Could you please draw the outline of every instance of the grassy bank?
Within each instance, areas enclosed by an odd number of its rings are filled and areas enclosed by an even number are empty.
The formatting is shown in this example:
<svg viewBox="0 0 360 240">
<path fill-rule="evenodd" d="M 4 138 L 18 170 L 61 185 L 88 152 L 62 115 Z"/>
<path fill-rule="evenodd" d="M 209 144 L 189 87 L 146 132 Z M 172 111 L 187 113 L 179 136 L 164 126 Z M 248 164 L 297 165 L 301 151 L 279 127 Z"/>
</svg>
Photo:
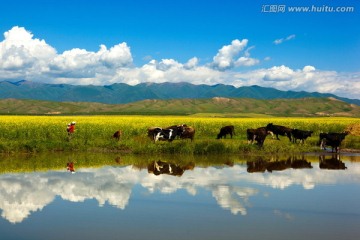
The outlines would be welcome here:
<svg viewBox="0 0 360 240">
<path fill-rule="evenodd" d="M 69 152 L 73 151 L 94 152 L 115 152 L 141 154 L 157 154 L 162 153 L 175 154 L 195 154 L 202 155 L 206 154 L 269 153 L 294 153 L 314 151 L 318 151 L 318 136 L 320 132 L 341 132 L 345 130 L 351 125 L 360 124 L 360 119 L 356 118 L 225 118 L 166 116 L 1 116 L 0 121 L 0 153 L 31 152 L 52 152 L 56 151 Z M 314 135 L 303 144 L 290 143 L 287 138 L 281 137 L 280 141 L 271 139 L 268 135 L 262 150 L 255 145 L 248 145 L 246 139 L 246 129 L 264 126 L 271 122 L 288 127 L 314 131 Z M 153 143 L 147 136 L 147 128 L 153 126 L 165 127 L 182 123 L 192 126 L 196 129 L 195 140 L 176 140 L 171 143 L 167 142 L 161 142 Z M 221 127 L 227 125 L 235 125 L 235 135 L 233 139 L 216 140 L 215 138 Z M 360 149 L 360 136 L 348 135 L 342 145 L 343 148 Z M 66 124 L 72 121 L 76 121 L 76 130 L 71 140 L 67 138 Z M 111 138 L 112 134 L 119 129 L 123 132 L 122 140 L 118 141 Z"/>
</svg>

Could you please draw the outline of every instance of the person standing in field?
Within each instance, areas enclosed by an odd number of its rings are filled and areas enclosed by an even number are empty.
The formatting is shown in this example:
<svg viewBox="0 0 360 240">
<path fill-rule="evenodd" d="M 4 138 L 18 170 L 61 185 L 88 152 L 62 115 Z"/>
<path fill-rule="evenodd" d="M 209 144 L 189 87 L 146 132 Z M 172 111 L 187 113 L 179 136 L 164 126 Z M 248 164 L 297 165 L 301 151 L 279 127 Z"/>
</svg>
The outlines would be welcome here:
<svg viewBox="0 0 360 240">
<path fill-rule="evenodd" d="M 72 122 L 67 125 L 68 139 L 70 140 L 72 135 L 75 131 L 75 126 L 76 122 L 74 121 Z"/>
</svg>

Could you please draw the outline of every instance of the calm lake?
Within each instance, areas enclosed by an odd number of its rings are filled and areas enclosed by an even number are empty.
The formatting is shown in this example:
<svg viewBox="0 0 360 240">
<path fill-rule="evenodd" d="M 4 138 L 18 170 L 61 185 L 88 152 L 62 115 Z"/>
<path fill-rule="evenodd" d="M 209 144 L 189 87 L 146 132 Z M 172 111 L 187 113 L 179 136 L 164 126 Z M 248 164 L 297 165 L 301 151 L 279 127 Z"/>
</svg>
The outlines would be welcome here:
<svg viewBox="0 0 360 240">
<path fill-rule="evenodd" d="M 49 154 L 32 156 L 22 155 L 0 157 L 0 225 L 1 239 L 47 239 L 158 239 L 182 239 L 268 239 L 292 239 L 337 239 L 357 239 L 360 235 L 360 155 L 352 154 L 333 155 L 329 153 L 325 155 L 308 154 L 300 156 L 239 157 L 155 156 L 150 157 L 138 156 L 119 156 L 115 154 Z"/>
</svg>

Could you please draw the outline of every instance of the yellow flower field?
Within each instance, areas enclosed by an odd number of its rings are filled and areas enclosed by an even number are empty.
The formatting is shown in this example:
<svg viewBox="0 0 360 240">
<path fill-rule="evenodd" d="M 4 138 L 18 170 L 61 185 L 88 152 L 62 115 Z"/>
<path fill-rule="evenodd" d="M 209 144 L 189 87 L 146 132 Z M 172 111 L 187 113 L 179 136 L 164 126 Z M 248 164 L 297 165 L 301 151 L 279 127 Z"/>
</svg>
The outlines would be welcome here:
<svg viewBox="0 0 360 240">
<path fill-rule="evenodd" d="M 156 152 L 165 152 L 176 153 L 178 149 L 180 153 L 207 153 L 203 148 L 207 148 L 211 145 L 215 145 L 213 152 L 220 151 L 229 151 L 233 153 L 240 151 L 253 151 L 252 147 L 248 146 L 246 140 L 246 129 L 261 127 L 271 123 L 304 130 L 311 130 L 315 133 L 306 143 L 307 150 L 317 147 L 318 136 L 320 132 L 343 132 L 349 125 L 360 124 L 360 119 L 356 118 L 222 118 L 179 116 L 0 116 L 0 152 L 26 152 L 49 151 L 119 151 L 139 153 Z M 195 140 L 192 144 L 189 140 L 177 140 L 170 144 L 166 142 L 158 142 L 154 144 L 147 136 L 147 128 L 154 126 L 165 127 L 179 124 L 186 124 L 196 129 Z M 214 140 L 220 128 L 226 125 L 235 125 L 235 135 L 233 140 Z M 275 145 L 303 150 L 305 146 L 290 144 L 286 138 L 282 137 L 280 142 L 267 137 L 264 146 L 265 150 L 271 145 Z M 359 148 L 359 136 L 347 136 L 345 143 L 346 147 Z M 66 130 L 67 124 L 76 121 L 76 129 L 73 137 L 69 141 Z M 120 130 L 124 133 L 119 143 L 110 137 L 116 130 Z"/>
</svg>

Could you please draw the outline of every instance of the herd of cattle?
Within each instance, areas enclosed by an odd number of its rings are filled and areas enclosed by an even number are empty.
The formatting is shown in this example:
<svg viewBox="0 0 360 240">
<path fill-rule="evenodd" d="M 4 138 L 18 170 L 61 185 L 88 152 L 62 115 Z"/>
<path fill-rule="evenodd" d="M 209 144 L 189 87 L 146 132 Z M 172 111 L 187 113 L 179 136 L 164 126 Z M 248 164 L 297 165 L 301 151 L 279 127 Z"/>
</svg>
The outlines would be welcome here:
<svg viewBox="0 0 360 240">
<path fill-rule="evenodd" d="M 269 123 L 266 127 L 262 127 L 254 129 L 246 129 L 248 144 L 256 142 L 259 147 L 262 147 L 267 136 L 272 134 L 272 138 L 279 140 L 279 135 L 287 137 L 291 142 L 296 143 L 298 139 L 302 143 L 313 134 L 313 131 L 302 130 Z M 156 127 L 152 127 L 148 128 L 148 135 L 153 142 L 160 141 L 167 141 L 172 142 L 175 138 L 186 139 L 190 139 L 193 141 L 195 134 L 195 129 L 192 127 L 185 124 L 175 125 L 166 128 Z M 329 133 L 319 133 L 319 144 L 321 148 L 325 150 L 327 145 L 332 148 L 332 152 L 337 151 L 338 153 L 341 143 L 350 132 L 336 133 L 331 132 Z M 222 127 L 217 135 L 216 139 L 226 138 L 229 134 L 231 138 L 235 135 L 234 126 L 231 125 Z M 121 131 L 118 131 L 113 134 L 113 138 L 120 139 Z"/>
</svg>

